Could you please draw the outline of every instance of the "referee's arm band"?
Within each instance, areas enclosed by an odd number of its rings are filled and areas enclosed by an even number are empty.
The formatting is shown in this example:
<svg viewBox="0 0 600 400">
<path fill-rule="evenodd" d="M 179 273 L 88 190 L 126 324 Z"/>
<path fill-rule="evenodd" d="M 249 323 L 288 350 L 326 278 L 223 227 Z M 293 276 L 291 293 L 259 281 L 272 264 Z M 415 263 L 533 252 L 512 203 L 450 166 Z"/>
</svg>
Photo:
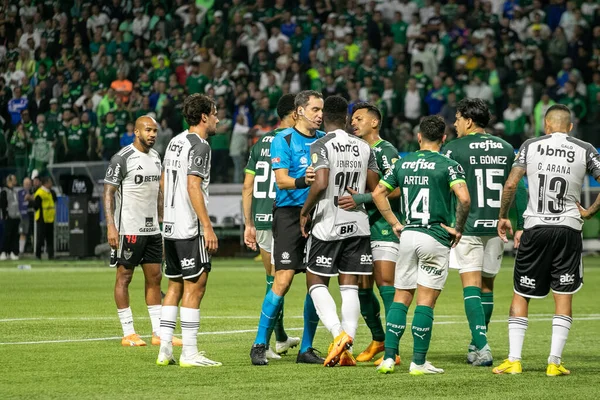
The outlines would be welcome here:
<svg viewBox="0 0 600 400">
<path fill-rule="evenodd" d="M 300 177 L 295 179 L 295 187 L 298 189 L 303 189 L 308 187 L 308 185 L 305 180 L 305 177 Z"/>
</svg>

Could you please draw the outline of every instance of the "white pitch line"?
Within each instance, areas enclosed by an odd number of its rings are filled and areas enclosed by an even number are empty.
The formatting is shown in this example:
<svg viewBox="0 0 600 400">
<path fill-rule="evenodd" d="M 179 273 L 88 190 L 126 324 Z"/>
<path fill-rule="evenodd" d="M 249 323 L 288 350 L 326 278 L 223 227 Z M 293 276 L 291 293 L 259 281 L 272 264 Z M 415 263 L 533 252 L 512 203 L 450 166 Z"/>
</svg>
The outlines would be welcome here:
<svg viewBox="0 0 600 400">
<path fill-rule="evenodd" d="M 101 341 L 118 340 L 122 337 L 117 337 L 92 338 L 76 339 L 70 339 L 54 340 L 38 341 L 16 342 L 0 342 L 0 345 L 22 345 L 45 344 L 69 343 Z M 200 332 L 198 334 L 199 336 L 206 335 L 225 335 L 249 333 L 256 333 L 256 328 L 253 329 L 224 331 Z M 448 321 L 434 322 L 435 325 L 466 324 L 465 320 L 460 321 Z M 574 318 L 578 321 L 593 321 L 600 320 L 600 317 L 596 316 L 580 317 Z M 551 321 L 553 318 L 530 318 L 528 322 L 536 322 Z M 304 329 L 300 327 L 298 328 L 286 328 L 286 331 L 299 331 Z M 490 323 L 507 323 L 507 320 L 491 320 Z M 324 328 L 322 325 L 317 328 Z M 140 337 L 150 337 L 149 335 Z M 364 324 L 360 326 L 365 326 Z"/>
<path fill-rule="evenodd" d="M 88 321 L 117 320 L 116 316 L 94 316 L 90 317 L 33 317 L 11 318 L 0 319 L 0 323 L 17 322 L 46 321 Z M 239 319 L 255 319 L 259 317 L 259 315 L 253 315 L 251 316 L 202 316 L 201 319 L 214 319 L 218 320 Z M 439 319 L 466 318 L 464 315 L 435 315 L 434 318 Z M 583 317 L 600 317 L 600 314 L 579 314 L 574 317 L 574 319 L 579 319 Z M 530 317 L 551 317 L 555 314 L 547 313 L 542 313 L 538 314 L 529 314 Z M 285 315 L 284 319 L 303 319 L 303 315 L 293 316 Z M 135 320 L 149 320 L 149 316 L 135 316 Z"/>
</svg>

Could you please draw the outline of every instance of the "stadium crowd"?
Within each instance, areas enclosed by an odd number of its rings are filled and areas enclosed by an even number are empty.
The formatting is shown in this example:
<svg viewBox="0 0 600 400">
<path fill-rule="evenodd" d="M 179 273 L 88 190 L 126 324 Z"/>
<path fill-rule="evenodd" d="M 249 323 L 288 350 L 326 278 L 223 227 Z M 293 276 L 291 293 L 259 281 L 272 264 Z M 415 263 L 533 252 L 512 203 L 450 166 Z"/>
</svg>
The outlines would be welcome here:
<svg viewBox="0 0 600 400">
<path fill-rule="evenodd" d="M 107 160 L 123 146 L 133 142 L 133 121 L 141 115 L 154 114 L 161 128 L 155 148 L 162 155 L 171 137 L 186 127 L 180 111 L 186 94 L 203 92 L 216 99 L 219 111 L 218 135 L 211 139 L 214 182 L 241 182 L 249 146 L 277 125 L 276 102 L 284 94 L 311 88 L 329 96 L 337 93 L 347 98 L 351 106 L 360 101 L 371 101 L 383 111 L 383 136 L 403 152 L 418 149 L 414 129 L 424 115 L 441 114 L 450 128 L 454 122 L 457 101 L 466 96 L 486 99 L 495 116 L 488 129 L 505 137 L 516 148 L 524 138 L 543 133 L 543 114 L 554 102 L 569 105 L 576 122 L 576 135 L 600 146 L 595 134 L 600 126 L 600 13 L 597 1 L 533 0 L 448 1 L 282 0 L 232 0 L 224 3 L 207 0 L 101 0 L 97 1 L 5 0 L 0 3 L 0 166 L 15 168 L 19 182 L 34 169 L 43 174 L 50 162 Z"/>
</svg>

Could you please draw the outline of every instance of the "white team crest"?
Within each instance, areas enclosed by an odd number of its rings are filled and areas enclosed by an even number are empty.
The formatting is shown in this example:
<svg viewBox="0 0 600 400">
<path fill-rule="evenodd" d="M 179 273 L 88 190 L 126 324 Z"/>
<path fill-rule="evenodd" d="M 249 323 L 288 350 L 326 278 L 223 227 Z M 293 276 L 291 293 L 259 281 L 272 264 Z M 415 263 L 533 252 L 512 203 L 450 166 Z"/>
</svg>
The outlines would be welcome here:
<svg viewBox="0 0 600 400">
<path fill-rule="evenodd" d="M 282 258 L 283 260 L 287 260 L 291 257 L 290 256 L 288 252 L 283 252 L 282 254 Z"/>
<path fill-rule="evenodd" d="M 198 157 L 195 157 L 194 161 L 194 165 L 198 167 L 202 166 L 203 162 L 203 158 L 200 156 L 196 156 Z"/>
<path fill-rule="evenodd" d="M 109 166 L 106 172 L 106 177 L 110 177 L 112 176 L 114 172 L 112 167 Z"/>
<path fill-rule="evenodd" d="M 125 250 L 123 253 L 124 258 L 127 260 L 128 260 L 132 257 L 133 253 L 133 251 L 129 250 Z"/>
</svg>

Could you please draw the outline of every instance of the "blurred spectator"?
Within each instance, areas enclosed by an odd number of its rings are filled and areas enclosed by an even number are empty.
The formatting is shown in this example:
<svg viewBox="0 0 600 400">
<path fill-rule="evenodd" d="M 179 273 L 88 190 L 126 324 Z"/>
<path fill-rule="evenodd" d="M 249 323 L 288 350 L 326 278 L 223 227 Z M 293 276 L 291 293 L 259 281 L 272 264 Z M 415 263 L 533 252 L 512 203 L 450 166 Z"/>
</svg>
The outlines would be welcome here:
<svg viewBox="0 0 600 400">
<path fill-rule="evenodd" d="M 540 99 L 536 104 L 534 108 L 533 113 L 530 120 L 530 123 L 533 127 L 533 133 L 534 137 L 544 136 L 545 132 L 545 124 L 544 122 L 545 118 L 545 114 L 552 105 L 556 104 L 554 100 L 552 100 L 547 92 L 543 92 Z"/>
<path fill-rule="evenodd" d="M 525 132 L 525 125 L 527 121 L 526 117 L 522 110 L 518 105 L 518 99 L 510 99 L 508 108 L 504 112 L 503 117 L 503 123 L 505 128 L 504 135 L 505 140 L 511 144 L 516 149 L 520 148 Z"/>
<path fill-rule="evenodd" d="M 250 127 L 248 125 L 247 120 L 244 115 L 239 113 L 233 128 L 229 151 L 229 154 L 233 162 L 234 168 L 233 179 L 233 183 L 242 183 L 243 179 L 243 171 L 245 164 L 248 147 Z"/>
<path fill-rule="evenodd" d="M 19 227 L 21 220 L 21 215 L 19 207 L 18 192 L 16 188 L 17 182 L 16 176 L 11 174 L 6 179 L 6 185 L 0 193 L 0 209 L 4 223 L 3 243 L 0 255 L 0 261 L 5 261 L 9 256 L 11 260 L 19 260 Z"/>
<path fill-rule="evenodd" d="M 45 250 L 48 255 L 48 259 L 54 259 L 54 236 L 55 206 L 57 198 L 56 193 L 52 189 L 53 183 L 50 177 L 46 176 L 41 179 L 42 186 L 34 193 L 34 203 L 36 227 L 36 244 L 35 255 L 38 260 L 41 260 L 42 247 L 45 246 Z"/>
<path fill-rule="evenodd" d="M 20 236 L 19 241 L 19 254 L 24 254 L 27 243 L 30 241 L 31 230 L 30 228 L 33 223 L 33 204 L 32 181 L 29 177 L 25 177 L 22 184 L 22 188 L 18 193 L 19 210 L 21 218 L 19 228 L 19 232 Z"/>
<path fill-rule="evenodd" d="M 126 126 L 126 131 L 121 134 L 120 141 L 120 147 L 122 148 L 132 144 L 135 138 L 134 129 L 134 125 L 132 122 L 128 122 Z M 156 142 L 154 148 L 156 151 Z"/>
<path fill-rule="evenodd" d="M 225 109 L 219 107 L 217 116 L 219 120 L 216 131 L 216 135 L 210 138 L 210 144 L 212 153 L 211 158 L 211 181 L 215 183 L 226 183 L 228 180 L 229 155 L 230 143 L 232 132 L 232 120 L 227 117 Z"/>
</svg>

